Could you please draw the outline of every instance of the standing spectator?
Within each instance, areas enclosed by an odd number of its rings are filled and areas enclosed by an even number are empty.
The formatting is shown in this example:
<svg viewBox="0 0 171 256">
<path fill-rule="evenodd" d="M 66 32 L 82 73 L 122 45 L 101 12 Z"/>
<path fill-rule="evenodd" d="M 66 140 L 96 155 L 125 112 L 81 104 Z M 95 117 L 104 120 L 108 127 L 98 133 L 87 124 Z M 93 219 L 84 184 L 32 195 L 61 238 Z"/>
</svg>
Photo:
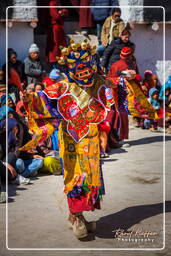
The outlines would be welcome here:
<svg viewBox="0 0 171 256">
<path fill-rule="evenodd" d="M 93 19 L 92 14 L 90 8 L 80 8 L 79 15 L 79 27 L 81 28 L 83 36 L 84 35 L 88 35 L 89 31 L 93 26 Z M 90 6 L 90 2 L 92 1 L 88 0 L 80 0 L 80 6 Z"/>
<path fill-rule="evenodd" d="M 96 31 L 99 43 L 101 44 L 101 33 L 102 27 L 106 18 L 111 14 L 111 8 L 94 8 L 97 6 L 118 6 L 118 1 L 116 0 L 92 0 L 91 2 L 91 6 L 95 7 L 91 9 L 91 13 L 92 11 L 93 18 L 96 24 Z"/>
<path fill-rule="evenodd" d="M 114 38 L 110 45 L 107 47 L 104 53 L 103 58 L 101 63 L 102 67 L 108 70 L 110 69 L 111 65 L 117 61 L 121 58 L 120 56 L 121 50 L 125 47 L 131 47 L 134 53 L 135 47 L 134 43 L 131 42 L 130 39 L 131 34 L 129 30 L 124 29 L 122 32 L 120 37 Z"/>
<path fill-rule="evenodd" d="M 123 144 L 123 140 L 128 139 L 129 128 L 128 121 L 128 106 L 127 97 L 128 91 L 125 84 L 123 79 L 122 74 L 123 71 L 127 71 L 127 75 L 126 78 L 130 80 L 135 79 L 136 69 L 135 63 L 132 60 L 132 49 L 128 47 L 124 47 L 121 52 L 120 55 L 121 59 L 116 62 L 112 65 L 108 74 L 109 80 L 110 78 L 112 79 L 116 78 L 120 76 L 119 80 L 115 82 L 114 89 L 114 94 L 117 95 L 117 101 L 115 104 L 115 108 L 113 107 L 109 112 L 108 117 L 107 117 L 111 126 L 111 131 L 109 135 L 109 140 L 112 141 L 117 141 Z M 118 136 L 115 135 L 117 134 Z"/>
<path fill-rule="evenodd" d="M 45 72 L 39 58 L 39 49 L 36 44 L 32 44 L 29 49 L 29 55 L 24 61 L 24 71 L 27 77 L 27 84 L 39 82 L 37 81 L 41 80 L 42 76 L 44 73 Z"/>
<path fill-rule="evenodd" d="M 122 32 L 126 27 L 126 26 L 122 19 L 120 18 L 121 14 L 121 9 L 119 8 L 114 8 L 112 11 L 112 15 L 107 18 L 104 23 L 102 28 L 101 35 L 101 39 L 102 45 L 99 45 L 98 50 L 99 54 L 102 55 L 102 54 L 106 48 L 112 41 L 115 38 L 120 36 Z"/>
<path fill-rule="evenodd" d="M 50 8 L 46 9 L 49 11 L 49 18 L 47 34 L 47 41 L 46 52 L 47 60 L 51 65 L 52 68 L 55 68 L 57 64 L 56 63 L 56 56 L 60 56 L 60 51 L 59 46 L 66 46 L 66 37 L 64 31 L 64 23 L 65 19 L 68 15 L 68 11 L 65 9 L 58 9 L 54 7 L 55 8 Z M 50 0 L 49 2 L 49 6 L 51 7 L 56 6 L 60 6 L 61 4 L 59 0 Z"/>
</svg>

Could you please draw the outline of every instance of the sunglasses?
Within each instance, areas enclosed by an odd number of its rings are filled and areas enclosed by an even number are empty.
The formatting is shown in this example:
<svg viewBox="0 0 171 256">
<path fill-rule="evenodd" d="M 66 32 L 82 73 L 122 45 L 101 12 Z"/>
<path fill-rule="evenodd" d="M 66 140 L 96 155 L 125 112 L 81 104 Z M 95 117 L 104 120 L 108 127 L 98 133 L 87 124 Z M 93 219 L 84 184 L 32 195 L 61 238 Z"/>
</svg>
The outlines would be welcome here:
<svg viewBox="0 0 171 256">
<path fill-rule="evenodd" d="M 120 18 L 120 15 L 114 15 L 115 18 L 118 18 L 116 17 Z"/>
</svg>

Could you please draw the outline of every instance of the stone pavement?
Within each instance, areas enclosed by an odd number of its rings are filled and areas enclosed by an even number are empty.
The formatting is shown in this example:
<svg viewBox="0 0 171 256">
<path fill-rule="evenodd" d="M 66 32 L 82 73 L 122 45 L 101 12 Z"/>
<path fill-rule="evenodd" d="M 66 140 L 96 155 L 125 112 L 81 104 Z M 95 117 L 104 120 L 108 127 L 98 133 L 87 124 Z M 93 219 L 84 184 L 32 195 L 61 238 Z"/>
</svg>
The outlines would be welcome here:
<svg viewBox="0 0 171 256">
<path fill-rule="evenodd" d="M 97 220 L 97 228 L 96 233 L 81 241 L 76 239 L 68 228 L 66 223 L 67 215 L 67 206 L 65 198 L 63 194 L 63 180 L 62 176 L 42 176 L 33 180 L 31 185 L 14 187 L 9 186 L 8 222 L 8 246 L 10 250 L 7 250 L 5 246 L 5 204 L 0 204 L 3 222 L 0 223 L 0 256 L 29 256 L 33 255 L 38 256 L 68 255 L 72 256 L 79 255 L 116 255 L 167 256 L 171 256 L 171 246 L 169 243 L 171 236 L 171 220 L 170 216 L 171 208 L 170 194 L 171 170 L 171 159 L 169 158 L 171 151 L 171 136 L 166 134 L 166 239 L 166 246 L 164 250 L 155 250 L 163 247 L 163 216 L 162 212 L 163 192 L 163 138 L 162 133 L 154 133 L 136 128 L 130 128 L 130 148 L 125 148 L 112 150 L 110 158 L 103 161 L 103 172 L 105 183 L 106 194 L 103 198 L 102 204 L 102 210 L 84 214 L 88 220 Z M 116 238 L 114 230 L 123 229 L 127 234 L 121 238 Z M 143 236 L 143 231 L 156 232 L 147 238 Z M 69 251 L 64 250 L 58 251 L 54 248 L 71 248 L 75 250 Z M 13 248 L 33 248 L 29 251 L 21 250 L 11 250 Z M 142 249 L 147 248 L 152 250 L 130 250 L 134 248 Z M 130 232 L 137 232 L 136 235 Z M 123 247 L 127 251 L 122 251 Z M 50 248 L 50 251 L 44 248 Z M 115 249 L 118 251 L 111 251 Z"/>
</svg>

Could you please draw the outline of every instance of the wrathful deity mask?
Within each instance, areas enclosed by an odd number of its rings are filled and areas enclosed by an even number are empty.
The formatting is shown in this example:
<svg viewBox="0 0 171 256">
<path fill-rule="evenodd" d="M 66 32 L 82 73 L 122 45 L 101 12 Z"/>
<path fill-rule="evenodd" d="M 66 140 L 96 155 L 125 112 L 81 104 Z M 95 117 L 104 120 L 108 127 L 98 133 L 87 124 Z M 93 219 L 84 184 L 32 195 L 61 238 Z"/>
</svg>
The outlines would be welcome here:
<svg viewBox="0 0 171 256">
<path fill-rule="evenodd" d="M 61 57 L 57 57 L 57 60 L 59 64 L 64 65 L 66 66 L 66 70 L 65 72 L 68 78 L 69 82 L 76 82 L 79 86 L 84 87 L 90 87 L 93 85 L 95 73 L 97 72 L 97 66 L 95 60 L 94 55 L 96 52 L 96 46 L 91 47 L 87 42 L 87 40 L 85 40 L 81 43 L 75 43 L 72 39 L 68 48 L 64 47 L 60 47 L 61 49 Z"/>
</svg>

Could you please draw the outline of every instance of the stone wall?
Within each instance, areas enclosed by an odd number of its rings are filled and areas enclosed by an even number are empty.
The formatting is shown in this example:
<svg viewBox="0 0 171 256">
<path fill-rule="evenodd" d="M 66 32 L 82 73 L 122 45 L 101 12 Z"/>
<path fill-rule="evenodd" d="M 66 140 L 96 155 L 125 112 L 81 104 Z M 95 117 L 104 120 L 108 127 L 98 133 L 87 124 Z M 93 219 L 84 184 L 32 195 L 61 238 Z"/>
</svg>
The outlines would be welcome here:
<svg viewBox="0 0 171 256">
<path fill-rule="evenodd" d="M 25 21 L 37 20 L 37 9 L 35 8 L 28 8 L 28 6 L 35 6 L 37 5 L 37 1 L 35 0 L 1 0 L 0 3 L 1 12 L 0 13 L 0 19 L 3 20 L 6 18 L 6 8 L 9 7 L 8 9 L 8 17 L 10 20 Z M 15 8 L 15 6 L 26 6 L 26 8 Z M 13 7 L 10 8 L 10 5 L 11 6 Z"/>
</svg>

